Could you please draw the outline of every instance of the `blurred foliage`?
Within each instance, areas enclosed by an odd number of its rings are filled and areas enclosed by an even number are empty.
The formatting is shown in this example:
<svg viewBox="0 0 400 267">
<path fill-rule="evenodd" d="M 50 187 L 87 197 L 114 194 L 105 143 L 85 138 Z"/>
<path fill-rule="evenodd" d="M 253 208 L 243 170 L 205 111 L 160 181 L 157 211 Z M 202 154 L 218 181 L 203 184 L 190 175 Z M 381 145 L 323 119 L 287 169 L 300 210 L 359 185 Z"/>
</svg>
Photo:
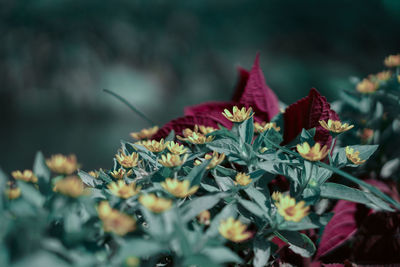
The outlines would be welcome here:
<svg viewBox="0 0 400 267">
<path fill-rule="evenodd" d="M 225 1 L 139 1 L 117 0 L 110 2 L 93 1 L 3 0 L 0 4 L 0 122 L 3 126 L 0 136 L 0 164 L 9 171 L 22 166 L 28 167 L 36 150 L 41 149 L 47 154 L 59 152 L 67 153 L 76 152 L 86 168 L 96 168 L 106 165 L 116 149 L 119 138 L 128 137 L 128 133 L 147 125 L 120 103 L 100 92 L 105 87 L 123 95 L 161 125 L 171 118 L 181 115 L 183 106 L 209 100 L 224 100 L 230 94 L 236 78 L 235 65 L 250 66 L 256 52 L 260 51 L 267 82 L 283 102 L 291 103 L 304 95 L 313 85 L 331 100 L 336 98 L 340 89 L 350 88 L 349 76 L 361 76 L 376 71 L 374 67 L 380 64 L 383 56 L 398 51 L 400 19 L 400 4 L 396 0 L 276 1 Z"/>
</svg>

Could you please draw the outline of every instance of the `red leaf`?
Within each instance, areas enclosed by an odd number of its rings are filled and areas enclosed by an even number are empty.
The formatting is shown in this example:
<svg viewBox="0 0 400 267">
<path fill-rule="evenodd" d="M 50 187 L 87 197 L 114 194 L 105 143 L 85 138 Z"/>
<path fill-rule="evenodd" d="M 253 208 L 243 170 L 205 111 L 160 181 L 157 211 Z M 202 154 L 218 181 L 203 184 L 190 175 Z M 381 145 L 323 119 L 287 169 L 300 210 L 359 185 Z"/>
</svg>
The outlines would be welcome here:
<svg viewBox="0 0 400 267">
<path fill-rule="evenodd" d="M 338 115 L 331 108 L 325 97 L 321 96 L 316 89 L 312 88 L 308 96 L 303 98 L 286 108 L 284 115 L 284 140 L 282 144 L 287 144 L 300 134 L 303 128 L 306 129 L 316 128 L 316 132 L 314 140 L 322 145 L 326 145 L 330 146 L 332 138 L 327 130 L 320 126 L 319 121 L 328 119 L 339 120 Z"/>
<path fill-rule="evenodd" d="M 239 99 L 238 102 L 244 106 L 248 107 L 252 107 L 255 113 L 255 119 L 258 121 L 270 121 L 275 115 L 279 113 L 279 104 L 278 99 L 274 92 L 266 85 L 264 76 L 260 67 L 259 60 L 259 54 L 257 54 L 254 64 L 248 76 L 247 84 L 243 90 L 241 90 L 246 75 L 241 69 L 240 72 L 241 78 L 239 82 L 238 88 L 234 96 L 233 100 Z M 241 92 L 241 96 L 239 96 Z"/>
<path fill-rule="evenodd" d="M 185 107 L 184 111 L 184 115 L 187 116 L 206 116 L 216 121 L 225 127 L 230 128 L 232 127 L 232 122 L 231 122 L 225 118 L 222 114 L 225 108 L 226 109 L 232 110 L 233 106 L 237 105 L 236 103 L 232 102 L 208 102 L 197 105 L 188 107 Z"/>
<path fill-rule="evenodd" d="M 360 214 L 358 209 L 359 205 L 356 203 L 343 200 L 337 201 L 337 203 L 334 209 L 333 208 L 334 215 L 325 228 L 317 251 L 316 258 L 317 259 L 331 252 L 343 244 L 353 236 L 356 232 L 359 224 L 359 220 L 365 218 L 366 214 Z M 357 218 L 360 216 L 362 218 Z"/>
<path fill-rule="evenodd" d="M 169 122 L 162 127 L 157 132 L 152 138 L 152 139 L 159 140 L 159 139 L 167 137 L 171 130 L 174 130 L 176 134 L 180 135 L 182 134 L 182 130 L 186 128 L 190 128 L 193 129 L 196 124 L 201 125 L 213 127 L 219 129 L 218 125 L 219 121 L 212 119 L 209 117 L 202 115 L 204 116 L 200 116 L 196 115 L 198 116 L 186 116 L 175 119 Z"/>
</svg>

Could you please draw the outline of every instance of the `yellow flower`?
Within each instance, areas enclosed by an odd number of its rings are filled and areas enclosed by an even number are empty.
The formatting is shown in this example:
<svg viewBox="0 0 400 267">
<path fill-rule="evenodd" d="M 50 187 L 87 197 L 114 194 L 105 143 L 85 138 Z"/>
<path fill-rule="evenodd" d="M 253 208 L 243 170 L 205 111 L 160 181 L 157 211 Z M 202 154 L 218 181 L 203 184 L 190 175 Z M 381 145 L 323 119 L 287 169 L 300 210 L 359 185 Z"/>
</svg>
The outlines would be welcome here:
<svg viewBox="0 0 400 267">
<path fill-rule="evenodd" d="M 169 151 L 173 154 L 179 155 L 183 154 L 187 152 L 187 148 L 184 147 L 184 145 L 180 145 L 179 143 L 176 143 L 172 141 L 171 141 L 167 143 L 167 147 Z"/>
<path fill-rule="evenodd" d="M 117 170 L 115 170 L 109 173 L 115 178 L 118 179 L 123 179 L 125 175 L 128 177 L 131 175 L 132 175 L 133 171 L 131 170 L 128 171 L 128 173 L 125 169 L 121 168 Z"/>
<path fill-rule="evenodd" d="M 65 156 L 60 154 L 55 154 L 57 155 L 52 155 L 51 158 L 46 160 L 47 165 L 52 171 L 57 173 L 69 175 L 76 171 L 78 167 L 76 156 L 74 155 Z"/>
<path fill-rule="evenodd" d="M 131 137 L 138 140 L 146 139 L 150 139 L 159 129 L 158 125 L 153 127 L 145 129 L 143 129 L 139 132 L 134 132 L 130 133 Z"/>
<path fill-rule="evenodd" d="M 211 214 L 210 213 L 208 210 L 205 210 L 201 212 L 197 215 L 197 218 L 200 224 L 209 225 L 210 223 Z"/>
<path fill-rule="evenodd" d="M 240 172 L 236 175 L 235 179 L 238 184 L 242 186 L 245 186 L 251 183 L 252 179 L 251 180 L 250 175 L 246 175 L 245 173 L 240 173 Z"/>
<path fill-rule="evenodd" d="M 99 172 L 97 171 L 89 171 L 88 174 L 94 178 L 96 178 L 96 180 L 99 176 Z"/>
<path fill-rule="evenodd" d="M 376 74 L 369 75 L 369 79 L 372 81 L 376 81 L 380 82 L 389 80 L 391 78 L 392 72 L 390 71 L 382 71 Z"/>
<path fill-rule="evenodd" d="M 102 220 L 104 232 L 111 232 L 121 236 L 125 235 L 130 232 L 134 231 L 136 228 L 136 220 L 128 215 L 120 212 L 118 210 L 112 209 L 107 201 L 103 201 L 99 203 L 98 209 L 99 218 Z"/>
<path fill-rule="evenodd" d="M 307 142 L 302 143 L 304 144 L 299 144 L 296 146 L 299 153 L 302 157 L 310 161 L 318 161 L 324 159 L 327 155 L 329 151 L 326 145 L 321 149 L 321 145 L 317 142 L 311 149 L 310 146 Z"/>
<path fill-rule="evenodd" d="M 54 187 L 53 190 L 54 192 L 58 192 L 64 195 L 75 198 L 83 195 L 84 193 L 84 185 L 80 178 L 79 178 L 75 176 L 68 176 L 56 182 Z"/>
<path fill-rule="evenodd" d="M 125 181 L 121 180 L 116 181 L 118 182 L 113 182 L 106 186 L 108 187 L 108 188 L 112 193 L 113 194 L 121 198 L 125 198 L 125 199 L 133 196 L 139 193 L 141 188 L 141 186 L 136 186 L 136 183 L 133 182 L 129 184 L 126 184 Z"/>
<path fill-rule="evenodd" d="M 358 135 L 360 136 L 362 142 L 365 143 L 369 142 L 373 137 L 374 133 L 374 130 L 369 128 L 367 128 L 363 129 Z"/>
<path fill-rule="evenodd" d="M 276 132 L 280 131 L 280 127 L 277 126 L 275 122 L 271 122 L 267 123 L 268 122 L 262 122 L 261 124 L 257 122 L 255 122 L 254 125 L 254 131 L 258 133 L 261 133 L 268 130 L 273 128 Z"/>
<path fill-rule="evenodd" d="M 139 267 L 140 261 L 137 257 L 130 256 L 132 257 L 128 257 L 125 261 L 125 266 L 128 267 Z"/>
<path fill-rule="evenodd" d="M 209 142 L 211 142 L 214 138 L 214 136 L 206 136 L 206 135 L 215 131 L 216 129 L 212 127 L 208 127 L 201 125 L 195 125 L 194 130 L 192 130 L 188 128 L 184 129 L 183 132 L 184 137 L 178 136 L 177 137 L 179 140 L 192 143 L 193 144 L 203 144 Z"/>
<path fill-rule="evenodd" d="M 14 171 L 11 173 L 13 177 L 17 180 L 21 180 L 27 182 L 37 183 L 38 179 L 31 170 L 25 170 L 22 172 L 18 170 L 16 171 Z"/>
<path fill-rule="evenodd" d="M 229 120 L 233 122 L 242 122 L 252 117 L 254 114 L 251 107 L 250 108 L 246 110 L 245 106 L 244 108 L 243 106 L 242 109 L 240 109 L 236 106 L 234 106 L 233 109 L 232 114 L 228 109 L 224 109 L 224 112 L 221 114 Z"/>
<path fill-rule="evenodd" d="M 302 220 L 308 213 L 309 207 L 304 207 L 305 203 L 304 201 L 300 201 L 297 205 L 295 199 L 290 197 L 291 196 L 285 195 L 287 196 L 280 196 L 278 200 L 276 200 L 275 205 L 279 214 L 284 217 L 285 220 L 290 221 L 298 222 Z"/>
<path fill-rule="evenodd" d="M 21 193 L 21 189 L 20 188 L 16 186 L 16 184 L 9 181 L 8 183 L 7 181 L 7 190 L 6 188 L 4 192 L 6 196 L 9 200 L 11 200 L 16 199 L 20 197 Z"/>
<path fill-rule="evenodd" d="M 182 158 L 178 155 L 168 153 L 165 155 L 161 155 L 161 159 L 158 160 L 160 164 L 164 166 L 165 167 L 176 167 L 180 166 L 184 164 L 188 156 L 187 154 Z"/>
<path fill-rule="evenodd" d="M 275 191 L 271 196 L 272 199 L 276 202 L 277 202 L 281 199 L 282 195 L 282 193 L 277 191 Z"/>
<path fill-rule="evenodd" d="M 151 211 L 155 213 L 160 213 L 165 211 L 171 208 L 172 204 L 172 200 L 159 197 L 153 194 L 147 194 L 139 197 L 139 202 L 145 207 Z"/>
<path fill-rule="evenodd" d="M 267 151 L 269 149 L 266 147 L 261 147 L 259 150 L 260 153 L 263 153 Z"/>
<path fill-rule="evenodd" d="M 400 84 L 400 75 L 399 76 L 398 74 L 397 79 Z"/>
<path fill-rule="evenodd" d="M 384 62 L 385 66 L 390 67 L 396 67 L 400 66 L 400 54 L 396 54 L 398 55 L 389 55 L 389 56 L 385 58 Z"/>
<path fill-rule="evenodd" d="M 358 92 L 363 93 L 374 93 L 379 87 L 379 83 L 376 82 L 372 82 L 371 80 L 364 78 L 361 82 L 357 84 L 356 89 Z"/>
<path fill-rule="evenodd" d="M 161 186 L 168 192 L 176 197 L 180 198 L 184 198 L 193 194 L 198 190 L 199 186 L 194 186 L 190 188 L 190 182 L 189 180 L 179 181 L 178 179 L 166 178 L 165 182 L 161 182 Z"/>
<path fill-rule="evenodd" d="M 242 223 L 238 220 L 236 220 L 232 217 L 227 218 L 229 219 L 223 220 L 222 220 L 220 224 L 218 229 L 220 234 L 225 238 L 231 241 L 236 242 L 241 242 L 246 240 L 252 237 L 252 233 L 248 231 L 246 231 L 247 226 Z"/>
<path fill-rule="evenodd" d="M 363 164 L 366 160 L 361 160 L 359 156 L 360 152 L 358 151 L 354 151 L 354 149 L 348 146 L 346 146 L 345 150 L 346 156 L 351 162 L 357 165 Z"/>
<path fill-rule="evenodd" d="M 201 133 L 205 135 L 213 132 L 217 130 L 218 129 L 216 129 L 212 127 L 201 125 L 195 125 L 195 131 L 197 131 L 197 127 L 199 129 Z"/>
<path fill-rule="evenodd" d="M 152 152 L 162 152 L 166 147 L 166 143 L 165 145 L 164 139 L 159 140 L 161 141 L 151 140 L 150 140 L 138 142 L 138 144 L 143 146 L 147 149 Z"/>
<path fill-rule="evenodd" d="M 137 166 L 138 162 L 139 156 L 137 153 L 133 152 L 132 154 L 128 155 L 126 154 L 122 151 L 120 151 L 120 153 L 115 155 L 117 160 L 121 166 L 122 166 L 126 168 L 131 168 Z"/>
<path fill-rule="evenodd" d="M 205 156 L 205 160 L 209 160 L 211 159 L 210 163 L 208 164 L 207 169 L 211 169 L 216 167 L 218 165 L 224 160 L 225 156 L 226 155 L 222 153 L 220 154 L 215 151 L 214 151 L 212 155 L 210 154 L 206 154 Z M 197 166 L 203 163 L 202 162 L 201 160 L 196 160 L 194 164 L 195 165 Z"/>
<path fill-rule="evenodd" d="M 334 120 L 328 119 L 328 122 L 324 121 L 323 120 L 319 121 L 320 125 L 325 129 L 334 133 L 341 133 L 349 130 L 353 128 L 354 126 L 355 125 L 350 125 L 347 123 L 342 124 L 342 122 L 338 120 Z"/>
</svg>

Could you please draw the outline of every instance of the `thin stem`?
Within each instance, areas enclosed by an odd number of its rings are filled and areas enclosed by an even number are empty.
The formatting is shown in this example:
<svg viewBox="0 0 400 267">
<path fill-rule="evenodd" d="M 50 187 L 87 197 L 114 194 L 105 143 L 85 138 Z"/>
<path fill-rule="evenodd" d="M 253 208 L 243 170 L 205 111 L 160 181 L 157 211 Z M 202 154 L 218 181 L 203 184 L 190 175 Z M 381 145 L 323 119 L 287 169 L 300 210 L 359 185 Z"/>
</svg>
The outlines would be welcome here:
<svg viewBox="0 0 400 267">
<path fill-rule="evenodd" d="M 107 89 L 103 89 L 104 92 L 109 94 L 113 96 L 122 102 L 126 105 L 134 112 L 139 115 L 142 119 L 146 120 L 151 126 L 155 125 L 155 123 L 140 111 L 136 108 L 124 98 L 116 93 L 111 91 Z"/>
<path fill-rule="evenodd" d="M 297 199 L 300 195 L 301 197 L 301 195 L 309 183 L 311 179 L 314 165 L 312 162 L 310 170 L 310 174 L 308 176 L 306 181 L 303 185 L 299 191 L 296 195 L 295 198 Z"/>
</svg>

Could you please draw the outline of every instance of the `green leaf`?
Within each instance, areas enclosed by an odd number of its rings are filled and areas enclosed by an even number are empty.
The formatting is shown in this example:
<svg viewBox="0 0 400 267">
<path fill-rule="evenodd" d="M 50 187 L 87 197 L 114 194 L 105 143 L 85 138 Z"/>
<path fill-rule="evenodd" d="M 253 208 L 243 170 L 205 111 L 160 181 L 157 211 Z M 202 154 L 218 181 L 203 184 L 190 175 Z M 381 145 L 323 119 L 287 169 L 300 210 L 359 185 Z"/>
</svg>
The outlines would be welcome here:
<svg viewBox="0 0 400 267">
<path fill-rule="evenodd" d="M 174 141 L 175 137 L 175 131 L 173 130 L 172 129 L 166 138 L 165 137 L 165 142 Z"/>
<path fill-rule="evenodd" d="M 45 201 L 45 199 L 43 195 L 35 188 L 34 189 L 33 185 L 20 181 L 18 181 L 18 187 L 22 188 L 21 189 L 21 197 L 28 201 L 27 202 L 32 204 L 39 208 L 41 208 L 43 205 Z"/>
<path fill-rule="evenodd" d="M 113 180 L 102 170 L 99 171 L 99 175 L 98 179 L 100 179 L 106 183 L 107 184 L 113 182 Z"/>
<path fill-rule="evenodd" d="M 253 244 L 254 257 L 253 262 L 253 267 L 260 267 L 267 266 L 268 261 L 270 257 L 271 251 L 271 249 L 270 242 L 265 239 L 255 238 Z"/>
<path fill-rule="evenodd" d="M 349 146 L 355 150 L 353 151 L 358 151 L 360 152 L 359 156 L 361 160 L 368 160 L 377 149 L 378 147 L 378 145 L 352 145 L 354 146 Z"/>
<path fill-rule="evenodd" d="M 265 192 L 264 193 L 258 190 L 253 186 L 250 186 L 245 189 L 244 190 L 248 196 L 258 204 L 263 210 L 263 211 L 268 213 L 269 212 L 270 202 L 269 192 L 268 188 L 264 188 Z M 268 196 L 268 197 L 266 196 L 267 194 Z"/>
<path fill-rule="evenodd" d="M 289 249 L 290 249 L 297 254 L 298 254 L 304 257 L 310 257 L 315 253 L 316 249 L 316 248 L 313 242 L 304 234 L 294 231 L 279 231 L 279 235 L 276 231 L 277 236 L 285 242 L 289 244 Z"/>
<path fill-rule="evenodd" d="M 252 140 L 253 140 L 254 132 L 253 117 L 251 117 L 251 118 L 243 122 L 238 126 L 240 140 L 242 144 L 243 143 L 251 144 Z"/>
<path fill-rule="evenodd" d="M 240 198 L 238 198 L 239 200 L 238 202 L 246 209 L 252 213 L 260 218 L 263 218 L 265 213 L 260 206 L 251 201 Z"/>
<path fill-rule="evenodd" d="M 78 175 L 81 179 L 83 183 L 91 187 L 95 187 L 102 184 L 102 181 L 93 177 L 84 171 L 80 170 L 78 171 Z"/>
<path fill-rule="evenodd" d="M 220 139 L 213 141 L 205 146 L 210 149 L 219 153 L 223 153 L 227 156 L 232 155 L 239 155 L 241 154 L 241 150 L 239 147 L 238 143 L 231 139 L 225 138 L 224 139 Z"/>
<path fill-rule="evenodd" d="M 193 255 L 190 257 L 185 259 L 183 267 L 184 266 L 194 266 L 198 267 L 202 266 L 213 267 L 223 267 L 213 261 L 208 257 L 206 255 L 196 254 L 198 255 Z"/>
<path fill-rule="evenodd" d="M 33 169 L 34 174 L 39 178 L 37 179 L 42 179 L 46 181 L 47 182 L 49 182 L 50 178 L 50 171 L 45 161 L 45 159 L 42 153 L 43 152 L 38 151 L 36 154 L 34 162 Z"/>
<path fill-rule="evenodd" d="M 211 259 L 216 263 L 242 263 L 242 259 L 239 256 L 229 249 L 225 247 L 206 247 L 200 252 L 205 255 Z"/>
<path fill-rule="evenodd" d="M 189 202 L 185 203 L 185 205 L 181 208 L 182 220 L 183 222 L 187 222 L 194 218 L 195 217 L 201 212 L 205 210 L 208 210 L 215 206 L 220 200 L 228 195 L 227 193 L 219 193 L 219 194 L 203 196 L 194 199 Z"/>
<path fill-rule="evenodd" d="M 131 239 L 128 239 L 125 243 L 121 245 L 116 257 L 120 262 L 131 256 L 140 257 L 149 257 L 158 254 L 167 250 L 167 247 L 159 242 L 154 240 L 150 240 L 141 238 L 135 238 Z"/>
<path fill-rule="evenodd" d="M 50 266 L 65 267 L 72 266 L 66 262 L 56 255 L 49 252 L 44 251 L 40 251 L 25 257 L 24 257 L 12 265 L 14 267 L 38 266 Z"/>
<path fill-rule="evenodd" d="M 204 160 L 200 165 L 196 166 L 194 166 L 186 177 L 185 179 L 190 181 L 191 182 L 191 186 L 200 184 L 204 175 L 207 170 L 206 168 L 211 160 Z"/>
<path fill-rule="evenodd" d="M 328 213 L 320 215 L 314 213 L 310 213 L 307 217 L 303 218 L 300 222 L 285 221 L 281 224 L 280 224 L 278 229 L 281 230 L 285 230 L 298 231 L 310 229 L 316 229 L 325 226 L 333 215 L 332 213 Z"/>
</svg>

